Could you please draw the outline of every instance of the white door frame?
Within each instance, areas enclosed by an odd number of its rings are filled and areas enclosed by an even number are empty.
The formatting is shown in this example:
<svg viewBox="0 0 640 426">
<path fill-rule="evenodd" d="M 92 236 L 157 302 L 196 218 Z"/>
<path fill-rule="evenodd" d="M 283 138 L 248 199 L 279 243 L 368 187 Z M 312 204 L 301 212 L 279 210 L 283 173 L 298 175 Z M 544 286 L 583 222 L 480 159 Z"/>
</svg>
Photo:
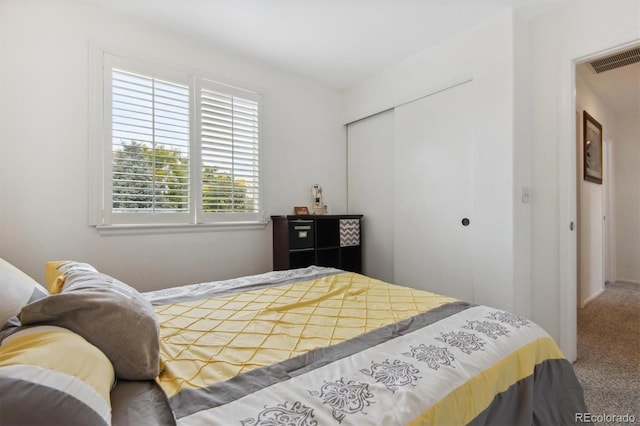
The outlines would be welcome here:
<svg viewBox="0 0 640 426">
<path fill-rule="evenodd" d="M 576 100 L 576 64 L 598 58 L 637 45 L 639 40 L 634 40 L 618 44 L 605 44 L 599 47 L 593 47 L 581 52 L 568 52 L 560 62 L 559 111 L 558 132 L 559 136 L 558 171 L 559 218 L 558 223 L 559 247 L 559 263 L 560 331 L 559 344 L 566 358 L 573 362 L 577 357 L 577 237 L 576 227 L 577 207 L 577 184 L 576 180 L 577 160 L 575 153 L 576 129 L 575 122 Z"/>
<path fill-rule="evenodd" d="M 605 131 L 603 140 L 606 159 L 604 173 L 604 177 L 607 179 L 605 183 L 605 196 L 603 200 L 603 211 L 605 216 L 604 225 L 604 278 L 605 282 L 616 282 L 616 255 L 615 244 L 616 240 L 615 231 L 615 179 L 613 166 L 614 162 L 614 140 L 607 136 Z"/>
</svg>

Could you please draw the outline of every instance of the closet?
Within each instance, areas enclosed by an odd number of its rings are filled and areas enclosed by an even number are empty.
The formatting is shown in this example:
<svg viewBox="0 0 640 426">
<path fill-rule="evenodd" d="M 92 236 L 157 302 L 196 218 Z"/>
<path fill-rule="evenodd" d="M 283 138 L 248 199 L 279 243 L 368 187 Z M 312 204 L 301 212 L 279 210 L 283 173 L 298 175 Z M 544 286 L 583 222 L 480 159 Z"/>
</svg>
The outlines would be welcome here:
<svg viewBox="0 0 640 426">
<path fill-rule="evenodd" d="M 364 261 L 367 274 L 384 280 L 453 296 L 469 301 L 474 301 L 473 249 L 474 207 L 473 174 L 474 142 L 473 132 L 473 84 L 469 81 L 403 104 L 381 113 L 347 125 L 348 151 L 348 211 L 367 211 Z"/>
</svg>

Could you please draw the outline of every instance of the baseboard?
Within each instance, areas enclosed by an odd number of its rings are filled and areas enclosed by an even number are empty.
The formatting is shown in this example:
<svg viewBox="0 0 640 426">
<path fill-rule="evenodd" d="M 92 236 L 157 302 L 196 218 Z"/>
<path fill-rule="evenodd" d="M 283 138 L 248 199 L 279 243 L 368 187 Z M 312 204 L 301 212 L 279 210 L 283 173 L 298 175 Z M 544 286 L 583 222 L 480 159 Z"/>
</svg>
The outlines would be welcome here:
<svg viewBox="0 0 640 426">
<path fill-rule="evenodd" d="M 632 280 L 623 279 L 619 279 L 615 282 L 630 284 L 640 285 L 640 281 Z"/>
<path fill-rule="evenodd" d="M 606 290 L 603 288 L 601 289 L 600 289 L 596 292 L 590 296 L 582 302 L 580 308 L 583 308 L 592 301 L 603 293 Z"/>
</svg>

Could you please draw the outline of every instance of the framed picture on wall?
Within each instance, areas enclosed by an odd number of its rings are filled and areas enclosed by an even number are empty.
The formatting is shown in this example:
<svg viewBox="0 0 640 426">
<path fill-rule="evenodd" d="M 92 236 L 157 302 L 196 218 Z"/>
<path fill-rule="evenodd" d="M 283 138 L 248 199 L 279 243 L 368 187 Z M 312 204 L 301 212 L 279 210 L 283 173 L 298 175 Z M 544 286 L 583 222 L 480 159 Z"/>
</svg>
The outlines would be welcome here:
<svg viewBox="0 0 640 426">
<path fill-rule="evenodd" d="M 602 138 L 602 128 L 601 124 L 585 111 L 583 111 L 583 157 L 584 179 L 585 180 L 599 184 L 602 184 L 603 171 L 602 162 L 603 153 Z"/>
</svg>

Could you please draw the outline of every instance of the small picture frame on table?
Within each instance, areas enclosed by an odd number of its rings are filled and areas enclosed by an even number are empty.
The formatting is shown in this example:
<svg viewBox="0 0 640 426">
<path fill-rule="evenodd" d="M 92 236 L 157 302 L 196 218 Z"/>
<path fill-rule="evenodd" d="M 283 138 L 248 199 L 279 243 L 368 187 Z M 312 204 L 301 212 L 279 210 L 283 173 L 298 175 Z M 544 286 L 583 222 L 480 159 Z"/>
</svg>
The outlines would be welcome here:
<svg viewBox="0 0 640 426">
<path fill-rule="evenodd" d="M 294 209 L 296 215 L 309 215 L 309 211 L 307 207 L 305 206 L 295 206 Z"/>
</svg>

